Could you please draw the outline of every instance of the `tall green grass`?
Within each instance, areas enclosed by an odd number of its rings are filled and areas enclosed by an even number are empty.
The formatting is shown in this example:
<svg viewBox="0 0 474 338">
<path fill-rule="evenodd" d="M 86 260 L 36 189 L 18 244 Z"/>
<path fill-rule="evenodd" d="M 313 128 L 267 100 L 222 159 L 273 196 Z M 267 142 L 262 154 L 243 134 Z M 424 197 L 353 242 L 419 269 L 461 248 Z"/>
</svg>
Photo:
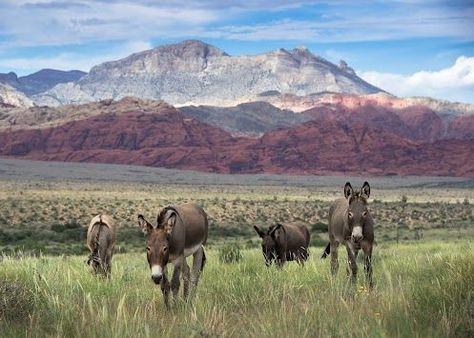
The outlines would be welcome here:
<svg viewBox="0 0 474 338">
<path fill-rule="evenodd" d="M 0 265 L 0 337 L 31 336 L 86 336 L 138 337 L 161 336 L 311 337 L 320 336 L 348 337 L 442 337 L 474 335 L 474 244 L 468 241 L 380 245 L 374 249 L 374 290 L 365 289 L 362 265 L 359 261 L 359 280 L 355 288 L 348 284 L 344 265 L 345 255 L 340 254 L 341 267 L 337 278 L 332 278 L 329 272 L 329 261 L 318 259 L 322 248 L 312 248 L 312 255 L 303 268 L 292 262 L 281 269 L 265 267 L 260 250 L 242 250 L 242 260 L 233 264 L 220 263 L 217 250 L 207 250 L 208 261 L 194 299 L 189 303 L 180 302 L 170 311 L 165 310 L 160 289 L 151 282 L 144 254 L 121 254 L 114 256 L 111 279 L 98 278 L 89 272 L 82 257 L 64 256 L 55 257 L 17 258 L 4 257 Z"/>
</svg>

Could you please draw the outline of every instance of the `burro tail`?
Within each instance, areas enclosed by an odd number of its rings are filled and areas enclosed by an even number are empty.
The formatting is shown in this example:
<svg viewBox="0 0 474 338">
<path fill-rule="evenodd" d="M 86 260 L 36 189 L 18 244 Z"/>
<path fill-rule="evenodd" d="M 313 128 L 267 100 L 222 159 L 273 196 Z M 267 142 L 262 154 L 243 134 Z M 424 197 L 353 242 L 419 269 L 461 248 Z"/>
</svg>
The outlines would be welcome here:
<svg viewBox="0 0 474 338">
<path fill-rule="evenodd" d="M 321 257 L 321 259 L 325 259 L 330 253 L 330 243 L 328 243 Z"/>
</svg>

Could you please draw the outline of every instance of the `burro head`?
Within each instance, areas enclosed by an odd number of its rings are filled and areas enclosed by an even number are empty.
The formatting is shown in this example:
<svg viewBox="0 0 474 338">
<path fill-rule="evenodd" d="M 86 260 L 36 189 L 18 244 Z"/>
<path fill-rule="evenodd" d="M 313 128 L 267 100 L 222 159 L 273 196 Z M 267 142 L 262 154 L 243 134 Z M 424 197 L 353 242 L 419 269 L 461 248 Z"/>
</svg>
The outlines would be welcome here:
<svg viewBox="0 0 474 338">
<path fill-rule="evenodd" d="M 169 261 L 169 249 L 171 236 L 173 228 L 176 222 L 176 214 L 172 213 L 165 221 L 160 223 L 160 219 L 158 219 L 157 226 L 155 227 L 145 219 L 143 215 L 138 215 L 138 225 L 142 230 L 146 236 L 146 244 L 147 258 L 151 272 L 151 278 L 155 284 L 159 284 L 163 277 L 165 268 Z"/>
<path fill-rule="evenodd" d="M 355 243 L 359 243 L 363 239 L 364 229 L 369 213 L 367 206 L 367 200 L 370 195 L 370 186 L 368 182 L 365 182 L 360 190 L 354 190 L 349 182 L 346 182 L 344 189 L 344 195 L 347 200 L 348 198 L 347 223 L 351 232 L 351 240 Z"/>
<path fill-rule="evenodd" d="M 277 258 L 278 254 L 277 252 L 278 248 L 278 241 L 282 225 L 281 224 L 277 224 L 272 226 L 267 229 L 263 229 L 255 224 L 254 228 L 258 235 L 261 237 L 262 241 L 261 248 L 262 246 L 262 252 L 265 259 L 265 264 L 269 267 L 276 258 Z"/>
</svg>

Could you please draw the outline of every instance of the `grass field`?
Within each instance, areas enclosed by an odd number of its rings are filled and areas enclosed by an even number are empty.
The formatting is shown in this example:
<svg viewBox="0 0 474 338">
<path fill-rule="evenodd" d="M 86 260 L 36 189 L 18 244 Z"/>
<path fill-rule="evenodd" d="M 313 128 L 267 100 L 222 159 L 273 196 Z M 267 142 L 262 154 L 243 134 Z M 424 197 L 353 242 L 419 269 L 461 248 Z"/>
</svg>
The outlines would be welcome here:
<svg viewBox="0 0 474 338">
<path fill-rule="evenodd" d="M 87 336 L 180 336 L 184 337 L 243 336 L 274 337 L 325 336 L 346 337 L 472 337 L 474 333 L 474 188 L 474 179 L 426 177 L 380 177 L 368 178 L 217 175 L 138 167 L 0 160 L 0 337 Z M 160 289 L 152 284 L 145 258 L 143 234 L 135 227 L 137 214 L 142 213 L 152 220 L 162 206 L 188 201 L 202 205 L 210 217 L 210 235 L 207 247 L 208 262 L 195 299 L 187 304 L 180 302 L 170 313 L 165 310 Z M 366 179 L 371 183 L 372 191 L 369 208 L 375 220 L 374 289 L 370 292 L 364 287 L 363 268 L 359 261 L 359 284 L 354 287 L 348 285 L 343 261 L 347 258 L 341 249 L 339 274 L 334 280 L 329 274 L 329 261 L 318 259 L 327 241 L 327 214 L 331 201 L 341 196 L 343 183 L 348 179 L 357 187 Z M 253 225 L 269 225 L 279 221 L 299 221 L 311 230 L 311 258 L 304 268 L 289 263 L 282 271 L 265 267 Z M 92 276 L 86 265 L 85 227 L 97 213 L 110 213 L 120 224 L 111 280 L 106 280 Z M 229 264 L 221 263 L 219 257 L 228 242 L 240 248 L 242 260 Z"/>
<path fill-rule="evenodd" d="M 322 248 L 311 248 L 314 254 L 303 269 L 296 264 L 288 264 L 282 271 L 264 266 L 261 254 L 258 250 L 244 250 L 242 261 L 226 265 L 218 260 L 216 250 L 208 250 L 209 259 L 195 297 L 191 303 L 180 302 L 170 311 L 166 311 L 159 288 L 151 282 L 144 254 L 119 254 L 114 257 L 112 278 L 108 280 L 95 277 L 88 272 L 83 257 L 65 256 L 54 257 L 14 258 L 4 257 L 0 272 L 0 290 L 4 291 L 0 300 L 0 314 L 4 316 L 0 331 L 2 337 L 29 336 L 96 336 L 119 337 L 154 336 L 207 337 L 220 336 L 285 337 L 346 336 L 369 337 L 468 337 L 474 335 L 474 264 L 473 243 L 466 240 L 448 243 L 438 242 L 379 245 L 375 250 L 374 269 L 375 288 L 370 292 L 365 288 L 362 273 L 356 287 L 348 286 L 343 264 L 336 279 L 330 277 L 328 261 L 317 259 Z"/>
</svg>

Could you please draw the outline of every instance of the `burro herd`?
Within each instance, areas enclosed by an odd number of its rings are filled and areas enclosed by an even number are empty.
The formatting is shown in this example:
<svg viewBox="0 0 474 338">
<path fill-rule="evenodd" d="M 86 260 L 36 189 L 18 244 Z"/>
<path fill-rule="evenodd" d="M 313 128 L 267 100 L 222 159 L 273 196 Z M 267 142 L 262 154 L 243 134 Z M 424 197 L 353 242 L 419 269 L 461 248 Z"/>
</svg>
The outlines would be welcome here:
<svg viewBox="0 0 474 338">
<path fill-rule="evenodd" d="M 146 252 L 152 281 L 161 287 L 165 304 L 169 308 L 169 291 L 173 292 L 173 301 L 177 300 L 180 285 L 182 279 L 184 300 L 188 298 L 190 291 L 196 288 L 206 262 L 205 247 L 208 236 L 208 216 L 200 206 L 190 203 L 164 207 L 159 211 L 155 224 L 150 223 L 141 213 L 137 218 L 137 225 L 146 236 Z M 374 238 L 374 222 L 370 214 L 367 201 L 370 195 L 370 185 L 365 181 L 360 190 L 354 189 L 348 181 L 344 187 L 344 197 L 334 201 L 329 210 L 328 225 L 329 243 L 323 253 L 321 259 L 331 255 L 331 271 L 334 276 L 338 270 L 338 249 L 341 244 L 346 248 L 348 257 L 347 270 L 352 282 L 356 283 L 357 271 L 356 257 L 361 249 L 364 255 L 364 268 L 367 285 L 373 287 L 372 275 L 372 253 Z M 302 266 L 309 257 L 310 232 L 305 225 L 297 223 L 277 223 L 265 229 L 255 225 L 254 229 L 262 240 L 261 246 L 265 263 L 268 267 L 274 263 L 281 268 L 288 261 L 295 261 Z M 90 253 L 87 263 L 95 273 L 110 276 L 111 272 L 111 264 L 116 237 L 117 227 L 112 217 L 105 214 L 95 216 L 91 221 L 87 233 L 87 243 Z M 167 268 L 170 264 L 174 266 L 171 280 L 168 276 Z M 193 255 L 191 269 L 185 259 Z"/>
</svg>

